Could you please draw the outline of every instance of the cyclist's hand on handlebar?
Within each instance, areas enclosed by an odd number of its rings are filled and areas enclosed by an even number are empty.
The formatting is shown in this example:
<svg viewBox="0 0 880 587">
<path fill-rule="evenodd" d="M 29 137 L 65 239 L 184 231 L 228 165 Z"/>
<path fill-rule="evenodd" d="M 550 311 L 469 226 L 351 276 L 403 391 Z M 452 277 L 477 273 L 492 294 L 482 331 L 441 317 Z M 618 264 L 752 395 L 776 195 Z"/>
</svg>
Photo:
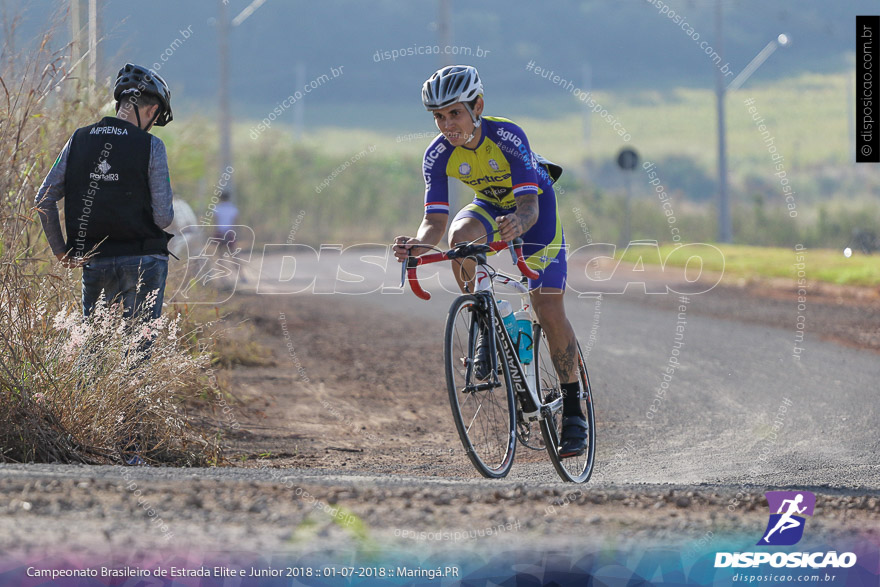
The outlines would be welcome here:
<svg viewBox="0 0 880 587">
<path fill-rule="evenodd" d="M 503 216 L 496 217 L 496 221 L 498 225 L 498 232 L 500 240 L 506 241 L 510 241 L 522 235 L 524 231 L 524 226 L 520 217 L 514 213 Z"/>
<path fill-rule="evenodd" d="M 395 239 L 395 243 L 393 247 L 394 254 L 398 261 L 399 262 L 404 262 L 410 253 L 410 249 L 415 245 L 423 244 L 415 238 L 404 236 L 397 236 Z M 413 252 L 413 254 L 418 254 L 422 249 L 420 248 Z"/>
</svg>

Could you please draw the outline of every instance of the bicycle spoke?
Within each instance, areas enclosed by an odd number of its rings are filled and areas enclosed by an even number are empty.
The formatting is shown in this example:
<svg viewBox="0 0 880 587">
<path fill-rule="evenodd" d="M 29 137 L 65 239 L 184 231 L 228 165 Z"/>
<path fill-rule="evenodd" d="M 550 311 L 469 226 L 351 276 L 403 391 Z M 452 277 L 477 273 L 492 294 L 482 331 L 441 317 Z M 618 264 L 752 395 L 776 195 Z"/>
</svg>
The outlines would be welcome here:
<svg viewBox="0 0 880 587">
<path fill-rule="evenodd" d="M 469 424 L 466 428 L 466 429 L 469 433 L 471 427 L 476 419 L 482 407 L 482 404 L 480 404 L 474 414 L 474 416 Z"/>
</svg>

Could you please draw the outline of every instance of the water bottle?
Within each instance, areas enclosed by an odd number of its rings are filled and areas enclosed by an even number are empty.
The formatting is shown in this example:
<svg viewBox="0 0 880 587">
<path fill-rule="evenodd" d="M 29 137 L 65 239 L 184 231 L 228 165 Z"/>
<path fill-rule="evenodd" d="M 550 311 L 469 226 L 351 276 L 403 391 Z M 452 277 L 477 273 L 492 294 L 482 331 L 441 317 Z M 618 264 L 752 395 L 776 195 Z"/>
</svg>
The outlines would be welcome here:
<svg viewBox="0 0 880 587">
<path fill-rule="evenodd" d="M 517 335 L 514 339 L 518 344 L 518 353 L 520 360 L 523 364 L 528 364 L 532 362 L 534 345 L 532 324 L 530 312 L 526 310 L 516 311 L 514 315 L 516 321 Z"/>
<path fill-rule="evenodd" d="M 516 319 L 513 312 L 511 304 L 506 300 L 497 300 L 498 310 L 507 331 L 513 341 L 516 342 L 517 336 L 517 330 Z"/>
</svg>

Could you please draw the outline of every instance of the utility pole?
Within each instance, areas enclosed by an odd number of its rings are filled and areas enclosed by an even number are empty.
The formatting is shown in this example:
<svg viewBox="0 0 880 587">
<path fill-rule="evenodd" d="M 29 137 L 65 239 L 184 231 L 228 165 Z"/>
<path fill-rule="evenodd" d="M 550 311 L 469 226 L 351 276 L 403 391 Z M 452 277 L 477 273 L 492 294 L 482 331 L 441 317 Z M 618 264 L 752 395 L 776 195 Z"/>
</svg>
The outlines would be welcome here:
<svg viewBox="0 0 880 587">
<path fill-rule="evenodd" d="M 301 140 L 304 134 L 305 114 L 305 100 L 297 100 L 293 107 L 294 136 L 295 140 Z M 306 67 L 303 61 L 299 60 L 296 65 L 295 72 L 296 88 L 301 90 L 306 84 Z"/>
<path fill-rule="evenodd" d="M 97 82 L 97 65 L 98 57 L 97 53 L 98 25 L 98 0 L 88 0 L 88 42 L 89 54 L 88 77 L 91 87 L 94 88 Z"/>
<path fill-rule="evenodd" d="M 69 7 L 69 15 L 71 42 L 70 65 L 72 69 L 71 76 L 77 79 L 77 85 L 81 84 L 84 77 L 82 74 L 82 66 L 77 64 L 83 54 L 82 31 L 82 23 L 81 0 L 70 0 Z"/>
<path fill-rule="evenodd" d="M 218 27 L 220 70 L 219 88 L 220 132 L 220 150 L 221 174 L 232 167 L 233 162 L 231 138 L 231 118 L 229 92 L 230 81 L 229 44 L 230 28 L 241 24 L 255 12 L 267 0 L 254 0 L 240 13 L 231 22 L 227 13 L 227 6 L 228 0 L 219 0 L 219 18 Z M 226 189 L 232 201 L 237 199 L 233 176 L 229 181 Z"/>
<path fill-rule="evenodd" d="M 582 136 L 584 149 L 587 156 L 589 155 L 589 148 L 591 136 L 591 125 L 590 110 L 586 105 L 586 101 L 582 102 L 584 107 L 583 112 L 583 132 Z M 582 92 L 591 93 L 592 77 L 592 73 L 591 64 L 586 60 L 582 66 Z"/>
<path fill-rule="evenodd" d="M 71 47 L 70 62 L 72 70 L 69 74 L 77 80 L 77 86 L 82 87 L 87 81 L 92 89 L 97 82 L 99 16 L 98 15 L 98 0 L 69 0 L 69 16 L 71 39 Z"/>
<path fill-rule="evenodd" d="M 589 179 L 591 148 L 591 110 L 587 105 L 586 101 L 582 101 L 582 120 L 583 132 L 582 137 L 583 145 L 582 172 L 585 179 Z M 591 64 L 586 60 L 582 66 L 582 79 L 583 87 L 581 88 L 582 92 L 590 94 L 592 90 L 592 71 Z"/>
<path fill-rule="evenodd" d="M 451 0 L 438 0 L 437 40 L 440 47 L 439 66 L 442 67 L 449 65 L 453 65 L 452 60 L 452 56 L 444 53 L 447 46 L 451 46 L 453 41 L 453 35 L 451 13 Z M 463 183 L 456 181 L 455 182 L 449 181 L 449 199 L 450 209 L 457 209 L 459 202 L 466 201 L 473 195 L 469 189 Z"/>
<path fill-rule="evenodd" d="M 232 167 L 231 124 L 229 96 L 229 33 L 230 25 L 225 0 L 219 0 L 219 19 L 218 26 L 220 67 L 219 92 L 220 127 L 220 155 L 221 175 L 227 169 Z M 227 187 L 231 200 L 236 200 L 236 192 L 234 188 L 234 179 L 230 179 Z"/>
<path fill-rule="evenodd" d="M 718 220 L 719 232 L 718 240 L 722 243 L 730 243 L 732 239 L 732 226 L 728 188 L 726 140 L 725 105 L 726 89 L 724 77 L 719 68 L 715 67 L 718 134 Z M 723 62 L 723 44 L 722 5 L 721 0 L 715 0 L 715 49 Z"/>
<path fill-rule="evenodd" d="M 451 16 L 451 0 L 439 0 L 438 11 L 438 42 L 441 49 L 440 56 L 440 67 L 451 65 L 451 58 L 444 53 L 446 47 L 451 45 L 452 41 Z"/>
</svg>

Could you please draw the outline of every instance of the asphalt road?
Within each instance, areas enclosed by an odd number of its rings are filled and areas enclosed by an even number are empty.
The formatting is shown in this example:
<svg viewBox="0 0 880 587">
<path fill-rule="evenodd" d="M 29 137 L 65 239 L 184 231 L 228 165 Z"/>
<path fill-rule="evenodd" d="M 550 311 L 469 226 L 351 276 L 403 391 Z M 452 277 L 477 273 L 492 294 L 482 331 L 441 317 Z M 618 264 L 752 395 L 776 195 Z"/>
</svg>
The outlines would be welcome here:
<svg viewBox="0 0 880 587">
<path fill-rule="evenodd" d="M 714 277 L 704 285 L 686 283 L 680 270 L 665 275 L 656 271 L 634 272 L 624 267 L 591 265 L 587 256 L 570 261 L 570 292 L 566 298 L 567 312 L 587 356 L 597 412 L 597 443 L 599 453 L 594 482 L 779 486 L 819 486 L 870 490 L 880 488 L 876 401 L 880 364 L 877 354 L 825 341 L 809 328 L 814 311 L 809 304 L 801 311 L 806 333 L 803 342 L 796 342 L 797 302 L 790 305 L 790 328 L 760 325 L 750 320 L 759 311 L 747 299 L 724 320 L 708 314 L 714 302 L 711 287 Z M 383 270 L 382 251 L 359 263 L 354 253 L 341 255 L 336 280 L 329 279 L 337 263 L 332 253 L 318 262 L 311 256 L 297 255 L 297 264 L 277 256 L 266 259 L 260 284 L 265 292 L 292 292 L 317 275 L 311 291 L 331 289 L 353 304 L 387 313 L 389 320 L 406 320 L 408 316 L 436 317 L 438 338 L 455 288 L 447 269 L 441 271 L 442 278 L 428 277 L 437 271 L 428 267 L 424 286 L 434 295 L 427 303 L 397 288 L 399 277 L 396 263 Z M 554 475 L 545 466 L 514 466 L 510 479 L 552 483 Z M 353 281 L 346 271 L 361 275 L 363 281 Z M 645 294 L 666 289 L 673 290 L 665 294 Z M 599 300 L 592 292 L 604 292 Z"/>
</svg>

